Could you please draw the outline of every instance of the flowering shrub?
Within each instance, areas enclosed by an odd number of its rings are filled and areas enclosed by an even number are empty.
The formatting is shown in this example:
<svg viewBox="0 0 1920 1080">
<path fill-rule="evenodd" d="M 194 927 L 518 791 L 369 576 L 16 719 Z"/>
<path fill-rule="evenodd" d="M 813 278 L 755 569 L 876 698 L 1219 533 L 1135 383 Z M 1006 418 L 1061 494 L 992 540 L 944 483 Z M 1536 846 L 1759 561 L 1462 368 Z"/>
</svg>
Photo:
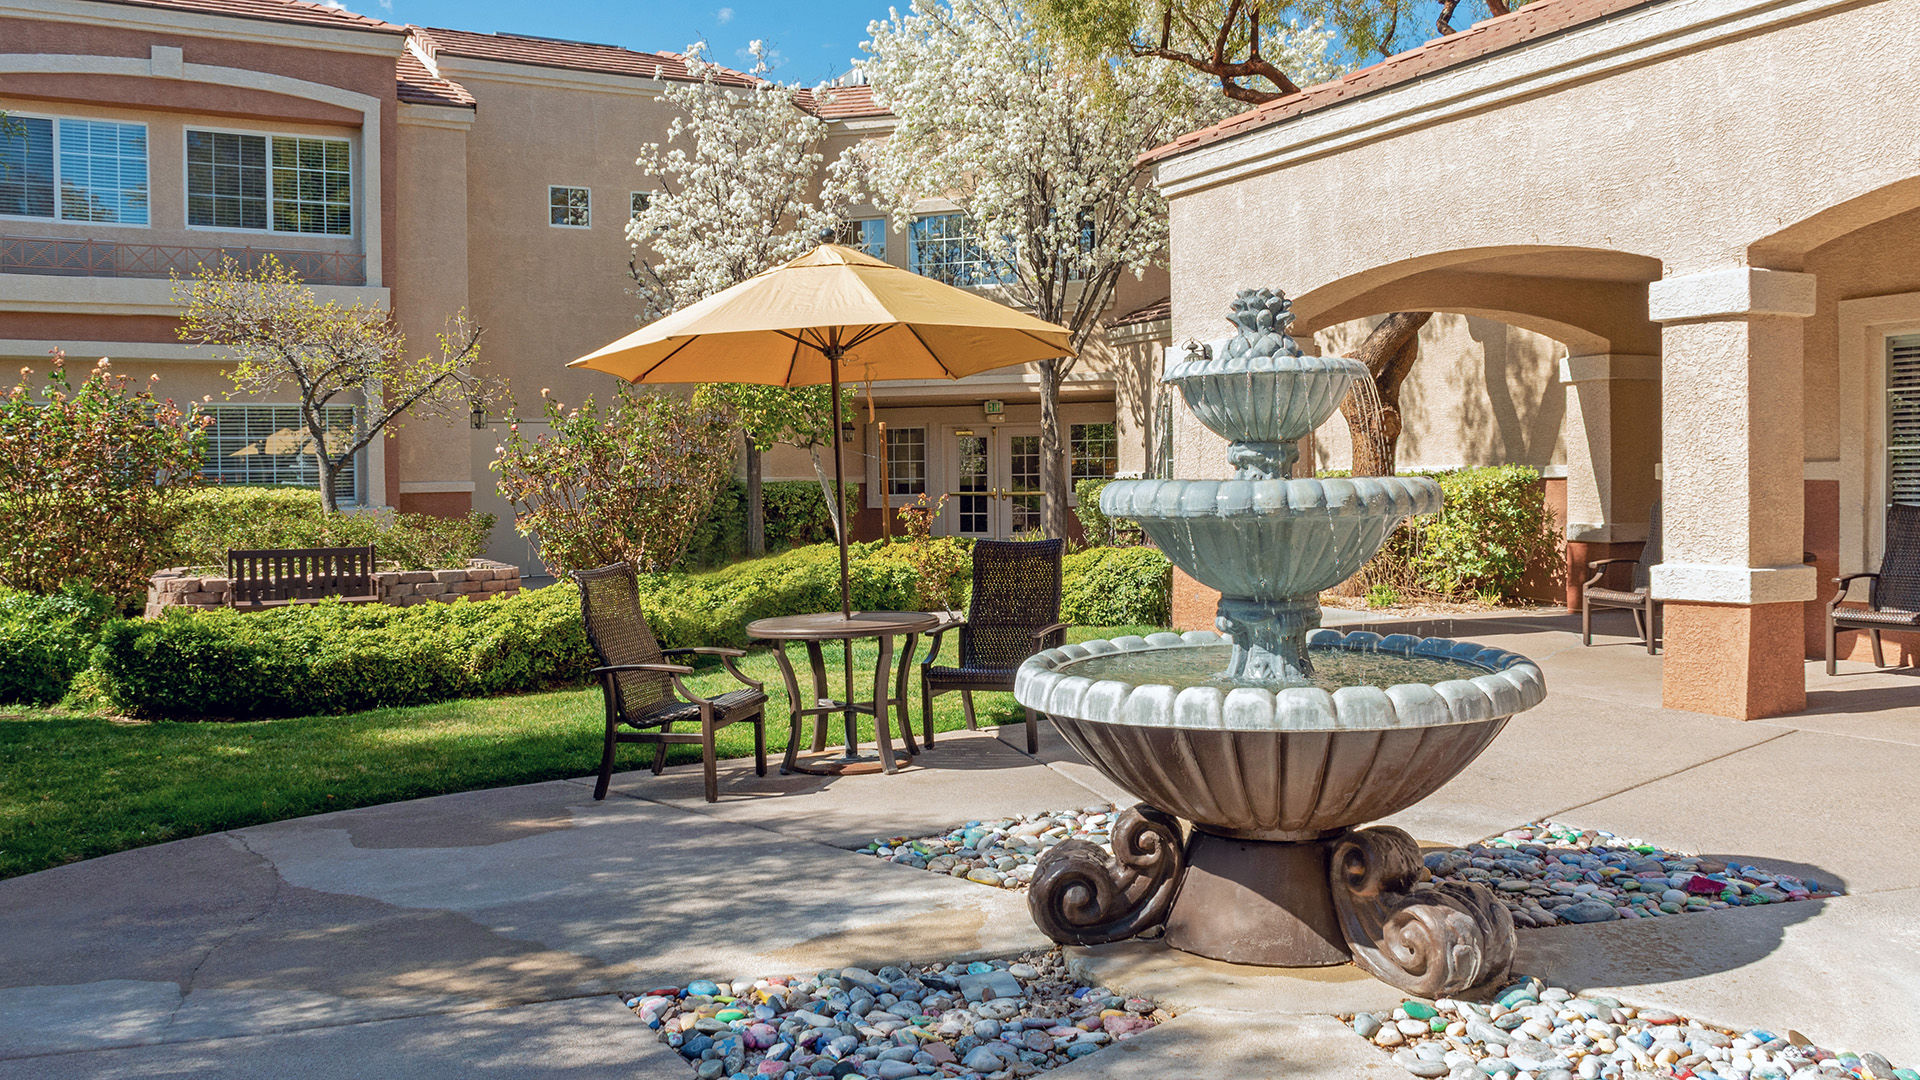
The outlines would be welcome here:
<svg viewBox="0 0 1920 1080">
<path fill-rule="evenodd" d="M 739 432 L 729 412 L 701 393 L 690 400 L 622 391 L 604 406 L 589 398 L 572 411 L 543 391 L 545 433 L 529 435 L 510 413 L 509 434 L 492 466 L 500 475 L 499 492 L 514 508 L 518 532 L 536 539 L 544 562 L 557 574 L 628 560 L 643 571 L 663 570 L 678 562 L 730 473 Z"/>
<path fill-rule="evenodd" d="M 964 606 L 971 570 L 970 546 L 957 538 L 932 536 L 933 528 L 948 498 L 944 494 L 931 503 L 923 493 L 913 505 L 901 507 L 896 513 L 902 527 L 903 541 L 881 549 L 881 554 L 904 561 L 915 569 L 917 584 L 917 606 L 923 610 L 957 609 Z"/>
<path fill-rule="evenodd" d="M 103 359 L 75 385 L 63 355 L 57 351 L 43 387 L 29 385 L 30 369 L 22 369 L 22 379 L 0 397 L 0 585 L 37 593 L 51 593 L 68 581 L 87 580 L 114 597 L 129 599 L 143 594 L 152 568 L 167 564 L 168 536 L 180 513 L 176 490 L 196 482 L 206 421 L 192 419 L 171 401 L 157 398 L 152 383 L 136 388 Z"/>
</svg>

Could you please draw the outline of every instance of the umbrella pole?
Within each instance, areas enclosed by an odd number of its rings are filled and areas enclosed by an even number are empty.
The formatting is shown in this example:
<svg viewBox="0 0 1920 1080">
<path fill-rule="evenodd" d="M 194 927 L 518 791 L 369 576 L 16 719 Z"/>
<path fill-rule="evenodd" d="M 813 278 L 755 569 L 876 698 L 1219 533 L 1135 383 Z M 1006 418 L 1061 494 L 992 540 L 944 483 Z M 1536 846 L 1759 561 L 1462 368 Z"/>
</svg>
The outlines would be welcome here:
<svg viewBox="0 0 1920 1080">
<path fill-rule="evenodd" d="M 848 535 L 850 524 L 847 517 L 844 488 L 843 441 L 838 410 L 841 391 L 839 364 L 841 349 L 836 345 L 824 351 L 829 364 L 830 383 L 831 437 L 834 450 L 835 496 L 838 504 L 834 509 L 833 519 L 839 522 L 838 536 L 840 571 L 840 588 L 843 618 L 850 618 L 850 601 Z"/>
</svg>

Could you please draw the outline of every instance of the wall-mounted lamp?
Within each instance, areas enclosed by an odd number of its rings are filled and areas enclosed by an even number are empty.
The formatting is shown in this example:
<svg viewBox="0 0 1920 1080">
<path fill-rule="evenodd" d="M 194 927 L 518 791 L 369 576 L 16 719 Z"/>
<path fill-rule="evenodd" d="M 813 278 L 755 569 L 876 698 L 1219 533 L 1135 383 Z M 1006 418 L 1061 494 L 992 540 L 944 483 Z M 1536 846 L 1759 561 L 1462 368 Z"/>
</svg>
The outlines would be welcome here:
<svg viewBox="0 0 1920 1080">
<path fill-rule="evenodd" d="M 488 424 L 487 414 L 483 405 L 477 401 L 471 403 L 470 414 L 470 427 L 475 430 L 484 430 Z"/>
<path fill-rule="evenodd" d="M 850 443 L 854 441 L 856 430 L 856 426 L 850 419 L 842 422 L 841 427 L 841 431 L 843 442 Z"/>
</svg>

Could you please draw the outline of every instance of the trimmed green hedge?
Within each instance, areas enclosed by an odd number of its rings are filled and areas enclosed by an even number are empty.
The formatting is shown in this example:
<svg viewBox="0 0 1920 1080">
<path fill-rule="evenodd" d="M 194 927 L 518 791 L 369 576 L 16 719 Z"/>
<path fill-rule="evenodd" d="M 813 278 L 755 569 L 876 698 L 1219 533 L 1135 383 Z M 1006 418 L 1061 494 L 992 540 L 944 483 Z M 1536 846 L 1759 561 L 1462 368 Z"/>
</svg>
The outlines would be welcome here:
<svg viewBox="0 0 1920 1080">
<path fill-rule="evenodd" d="M 179 565 L 224 567 L 228 548 L 290 548 L 374 545 L 381 565 L 396 564 L 403 570 L 459 568 L 484 551 L 495 520 L 491 514 L 471 513 L 460 519 L 430 515 L 350 511 L 332 515 L 323 514 L 318 492 L 300 488 L 208 486 L 192 490 L 179 497 L 185 517 L 172 533 L 172 546 Z"/>
<path fill-rule="evenodd" d="M 591 666 L 576 590 L 567 584 L 482 603 L 429 604 L 406 607 L 328 602 L 247 614 L 229 609 L 170 608 L 161 619 L 110 623 L 91 657 L 101 692 L 115 708 L 132 715 L 167 718 L 296 716 L 420 704 L 453 698 L 525 691 L 580 678 Z"/>
<path fill-rule="evenodd" d="M 131 715 L 169 719 L 274 717 L 337 713 L 532 690 L 581 678 L 592 665 L 575 587 L 562 584 L 504 599 L 397 607 L 326 602 L 248 614 L 228 609 L 169 608 L 160 619 L 108 623 L 92 653 L 89 683 L 113 708 Z M 640 601 L 656 634 L 666 646 L 749 645 L 746 624 L 760 618 L 836 610 L 839 605 L 837 548 L 824 543 L 706 573 L 643 575 Z M 1065 557 L 1062 619 L 1081 625 L 1166 624 L 1171 569 L 1153 548 L 1090 549 Z M 853 605 L 868 610 L 918 609 L 920 574 L 905 545 L 854 544 L 850 566 Z"/>
<path fill-rule="evenodd" d="M 116 601 L 84 584 L 69 583 L 53 594 L 43 596 L 0 588 L 0 703 L 51 704 L 64 696 L 75 676 L 87 666 L 89 652 L 105 627 L 119 616 Z"/>
<path fill-rule="evenodd" d="M 1524 580 L 1534 568 L 1558 566 L 1561 556 L 1561 533 L 1544 501 L 1539 472 L 1516 464 L 1431 472 L 1409 472 L 1402 475 L 1431 477 L 1441 486 L 1445 506 L 1439 514 L 1409 519 L 1340 591 L 1348 595 L 1375 595 L 1397 599 L 1401 593 L 1412 592 L 1452 599 L 1502 600 L 1521 596 Z M 1346 476 L 1346 472 L 1321 472 L 1320 476 Z"/>
<path fill-rule="evenodd" d="M 1143 547 L 1095 547 L 1066 556 L 1063 562 L 1062 621 L 1087 626 L 1126 625 L 1166 626 L 1170 621 L 1171 562 L 1156 548 Z"/>
</svg>

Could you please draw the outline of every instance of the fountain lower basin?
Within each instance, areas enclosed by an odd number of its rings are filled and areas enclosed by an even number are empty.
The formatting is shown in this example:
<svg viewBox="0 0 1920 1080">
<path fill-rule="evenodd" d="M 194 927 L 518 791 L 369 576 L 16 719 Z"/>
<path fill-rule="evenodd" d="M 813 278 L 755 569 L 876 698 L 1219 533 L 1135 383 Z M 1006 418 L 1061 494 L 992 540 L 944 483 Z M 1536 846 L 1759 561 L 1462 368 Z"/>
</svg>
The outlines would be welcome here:
<svg viewBox="0 0 1920 1080">
<path fill-rule="evenodd" d="M 1044 714 L 1088 763 L 1142 800 L 1114 829 L 1112 858 L 1095 848 L 1060 850 L 1044 861 L 1028 898 L 1037 922 L 1057 940 L 1092 943 L 1123 938 L 1160 923 L 1174 948 L 1233 963 L 1302 967 L 1352 962 L 1402 988 L 1425 994 L 1459 993 L 1506 972 L 1513 946 L 1511 918 L 1484 890 L 1420 887 L 1419 849 L 1403 831 L 1389 828 L 1355 829 L 1418 803 L 1465 769 L 1518 713 L 1544 700 L 1545 680 L 1536 664 L 1514 653 L 1447 639 L 1322 630 L 1309 637 L 1309 651 L 1322 656 L 1351 654 L 1426 666 L 1457 677 L 1327 689 L 1236 685 L 1212 678 L 1191 686 L 1121 677 L 1144 662 L 1183 652 L 1210 663 L 1227 658 L 1231 638 L 1206 631 L 1093 641 L 1042 652 L 1021 666 L 1014 693 L 1021 704 Z M 1102 678 L 1078 674 L 1075 665 L 1118 657 Z"/>
<path fill-rule="evenodd" d="M 1215 685 L 1186 686 L 1077 675 L 1075 666 L 1093 657 L 1147 657 L 1176 650 L 1218 652 L 1231 639 L 1206 631 L 1095 641 L 1048 650 L 1027 661 L 1016 677 L 1015 695 L 1021 704 L 1048 716 L 1070 744 L 1107 777 L 1144 800 L 1217 835 L 1268 841 L 1324 839 L 1352 826 L 1394 814 L 1433 793 L 1476 758 L 1513 715 L 1542 701 L 1546 685 L 1538 667 L 1514 653 L 1446 639 L 1321 630 L 1310 639 L 1311 650 L 1442 661 L 1459 669 L 1459 677 L 1438 681 L 1326 689 Z"/>
</svg>

